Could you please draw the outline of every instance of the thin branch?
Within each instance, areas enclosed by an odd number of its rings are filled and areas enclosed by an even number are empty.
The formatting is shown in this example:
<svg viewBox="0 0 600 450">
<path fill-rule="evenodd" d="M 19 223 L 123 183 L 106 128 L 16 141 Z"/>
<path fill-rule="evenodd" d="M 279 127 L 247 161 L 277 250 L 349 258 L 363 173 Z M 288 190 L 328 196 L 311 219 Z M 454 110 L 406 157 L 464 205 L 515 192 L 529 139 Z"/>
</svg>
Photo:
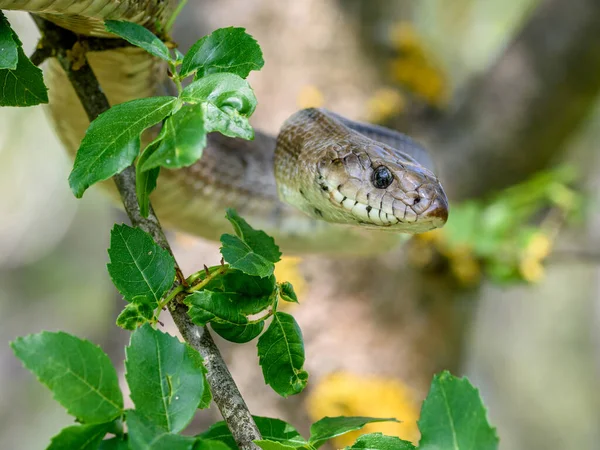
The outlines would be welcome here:
<svg viewBox="0 0 600 450">
<path fill-rule="evenodd" d="M 37 47 L 34 51 L 29 58 L 34 65 L 38 66 L 42 64 L 45 60 L 53 56 L 52 53 L 52 48 L 47 45 L 41 39 Z"/>
<path fill-rule="evenodd" d="M 208 330 L 192 323 L 182 302 L 185 294 L 181 293 L 170 303 L 169 309 L 174 321 L 185 341 L 202 355 L 208 371 L 207 377 L 214 399 L 240 448 L 246 450 L 259 448 L 251 441 L 261 439 L 260 433 L 225 363 Z M 68 53 L 78 41 L 75 34 L 38 17 L 33 16 L 36 23 L 42 34 L 44 40 L 49 44 L 72 84 L 91 122 L 110 107 L 89 64 L 78 65 L 77 71 L 72 69 L 72 62 Z M 141 216 L 137 200 L 135 186 L 135 169 L 131 166 L 114 177 L 126 211 L 133 225 L 138 227 L 149 233 L 160 246 L 173 253 L 151 206 L 148 219 Z M 173 289 L 186 280 L 178 269 L 179 280 L 174 283 Z"/>
</svg>

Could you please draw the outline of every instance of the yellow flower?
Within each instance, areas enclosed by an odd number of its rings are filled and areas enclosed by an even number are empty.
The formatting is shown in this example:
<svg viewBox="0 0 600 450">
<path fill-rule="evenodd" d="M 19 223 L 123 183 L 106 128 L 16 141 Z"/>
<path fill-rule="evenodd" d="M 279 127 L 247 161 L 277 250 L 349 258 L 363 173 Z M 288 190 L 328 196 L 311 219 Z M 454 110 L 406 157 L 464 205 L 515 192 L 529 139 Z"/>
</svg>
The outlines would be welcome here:
<svg viewBox="0 0 600 450">
<path fill-rule="evenodd" d="M 275 266 L 274 274 L 278 283 L 288 281 L 294 286 L 294 292 L 301 303 L 304 299 L 307 288 L 307 284 L 305 279 L 301 273 L 299 266 L 302 261 L 302 259 L 298 257 L 286 257 L 284 256 Z M 295 304 L 293 304 L 286 302 L 280 302 L 278 307 L 284 309 Z"/>
<path fill-rule="evenodd" d="M 297 98 L 297 103 L 300 108 L 309 108 L 313 107 L 317 108 L 323 106 L 324 102 L 324 98 L 322 93 L 316 86 L 312 85 L 305 85 L 301 90 Z"/>
<path fill-rule="evenodd" d="M 425 47 L 413 26 L 405 22 L 401 22 L 391 29 L 390 40 L 399 53 L 390 63 L 390 71 L 393 78 L 397 83 L 405 87 L 410 91 L 432 105 L 441 108 L 447 104 L 449 97 L 449 91 L 448 82 L 445 74 Z"/>
<path fill-rule="evenodd" d="M 530 239 L 525 250 L 526 255 L 539 260 L 546 258 L 549 254 L 552 246 L 550 238 L 544 233 L 538 232 L 533 235 Z"/>
<path fill-rule="evenodd" d="M 320 381 L 310 395 L 307 402 L 308 411 L 313 421 L 318 420 L 326 416 L 364 416 L 386 418 L 396 418 L 402 423 L 386 422 L 370 424 L 358 431 L 342 435 L 334 440 L 336 448 L 341 448 L 351 445 L 359 435 L 376 432 L 380 432 L 417 443 L 420 436 L 417 425 L 420 407 L 411 390 L 406 385 L 395 379 L 362 376 L 346 372 L 333 373 Z"/>
<path fill-rule="evenodd" d="M 540 281 L 543 277 L 544 273 L 544 269 L 539 259 L 532 257 L 526 257 L 521 260 L 519 266 L 519 270 L 525 281 L 532 283 Z"/>
<path fill-rule="evenodd" d="M 461 284 L 465 286 L 472 286 L 478 283 L 481 277 L 481 267 L 472 250 L 468 245 L 459 245 L 450 249 L 448 255 L 452 272 Z"/>
<path fill-rule="evenodd" d="M 381 88 L 376 91 L 372 97 L 368 100 L 367 107 L 367 118 L 369 122 L 376 123 L 383 123 L 387 120 L 401 113 L 405 107 L 405 101 L 403 96 L 398 90 L 390 88 Z"/>
<path fill-rule="evenodd" d="M 549 254 L 552 248 L 552 243 L 549 236 L 542 232 L 537 232 L 531 236 L 523 252 L 522 258 L 519 263 L 519 270 L 525 281 L 532 283 L 538 282 L 543 278 L 544 272 L 544 268 L 542 262 Z"/>
</svg>

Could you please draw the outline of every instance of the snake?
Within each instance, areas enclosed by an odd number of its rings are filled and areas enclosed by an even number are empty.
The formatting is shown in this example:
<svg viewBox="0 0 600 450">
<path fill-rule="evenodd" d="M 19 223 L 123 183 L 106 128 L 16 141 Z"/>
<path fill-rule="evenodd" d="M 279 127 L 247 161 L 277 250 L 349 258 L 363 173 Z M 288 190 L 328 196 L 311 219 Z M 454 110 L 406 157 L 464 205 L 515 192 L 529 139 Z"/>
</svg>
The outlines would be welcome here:
<svg viewBox="0 0 600 450">
<path fill-rule="evenodd" d="M 162 170 L 156 191 L 150 196 L 154 209 L 164 226 L 212 240 L 232 230 L 225 217 L 225 208 L 232 207 L 253 226 L 273 236 L 282 249 L 291 253 L 319 253 L 364 254 L 387 250 L 396 244 L 402 236 L 429 231 L 444 225 L 448 217 L 448 200 L 428 153 L 420 144 L 402 133 L 376 125 L 353 121 L 325 109 L 310 108 L 297 111 L 283 124 L 277 137 L 256 130 L 253 141 L 225 137 L 211 132 L 201 159 L 191 166 L 177 170 Z M 112 19 L 130 21 L 151 28 L 157 23 L 165 24 L 176 7 L 176 1 L 146 0 L 0 0 L 0 9 L 29 11 L 81 35 L 116 38 L 104 30 L 103 20 Z M 87 52 L 86 57 L 111 105 L 165 92 L 166 69 L 163 62 L 135 46 Z M 59 63 L 51 57 L 45 64 L 45 81 L 49 89 L 49 114 L 63 146 L 74 156 L 89 124 L 85 112 Z M 109 183 L 100 183 L 109 191 L 116 191 Z"/>
</svg>

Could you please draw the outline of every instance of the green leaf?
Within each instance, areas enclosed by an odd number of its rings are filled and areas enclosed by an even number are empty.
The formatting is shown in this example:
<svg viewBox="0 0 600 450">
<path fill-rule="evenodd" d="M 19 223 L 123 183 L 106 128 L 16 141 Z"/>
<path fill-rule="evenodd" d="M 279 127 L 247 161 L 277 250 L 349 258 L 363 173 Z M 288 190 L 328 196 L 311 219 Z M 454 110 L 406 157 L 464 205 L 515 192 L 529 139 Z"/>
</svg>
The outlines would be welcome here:
<svg viewBox="0 0 600 450">
<path fill-rule="evenodd" d="M 47 88 L 44 84 L 42 71 L 32 63 L 19 45 L 17 50 L 18 58 L 16 69 L 0 69 L 0 106 L 32 106 L 48 102 Z"/>
<path fill-rule="evenodd" d="M 418 423 L 421 434 L 421 439 L 419 443 L 419 450 L 433 450 L 444 449 L 461 450 L 465 449 L 494 450 L 498 448 L 499 441 L 495 429 L 490 426 L 486 417 L 486 412 L 477 389 L 472 386 L 467 378 L 458 379 L 445 370 L 440 374 L 434 376 L 429 393 L 422 406 L 421 415 Z"/>
<path fill-rule="evenodd" d="M 98 424 L 76 425 L 64 428 L 60 433 L 52 438 L 47 450 L 62 450 L 66 449 L 73 450 L 96 450 L 110 428 L 112 424 L 110 423 Z"/>
<path fill-rule="evenodd" d="M 147 128 L 159 122 L 171 113 L 177 105 L 177 99 L 173 97 L 152 97 L 134 100 L 114 106 L 107 111 L 99 115 L 89 126 L 75 158 L 74 166 L 69 178 L 70 187 L 76 197 L 80 198 L 88 187 L 97 182 L 105 180 L 120 172 L 130 165 L 138 155 L 140 146 L 140 134 Z"/>
<path fill-rule="evenodd" d="M 248 140 L 254 139 L 254 130 L 250 124 L 247 117 L 241 114 L 236 109 L 226 108 L 220 109 L 210 103 L 203 104 L 203 112 L 205 120 L 205 124 L 206 132 L 219 132 L 224 135 L 230 137 L 236 137 Z"/>
<path fill-rule="evenodd" d="M 101 441 L 100 445 L 97 450 L 130 450 L 129 444 L 127 440 L 125 440 L 120 437 L 115 437 Z"/>
<path fill-rule="evenodd" d="M 245 343 L 250 341 L 257 337 L 264 330 L 264 321 L 240 326 L 234 326 L 212 322 L 211 325 L 212 329 L 223 338 L 234 343 Z"/>
<path fill-rule="evenodd" d="M 180 75 L 186 76 L 196 71 L 196 79 L 203 77 L 208 74 L 213 73 L 226 72 L 233 73 L 245 79 L 252 70 L 260 70 L 264 64 L 261 48 L 253 37 L 245 32 L 244 28 L 229 27 L 219 29 L 197 41 L 186 54 L 183 60 Z"/>
<path fill-rule="evenodd" d="M 345 448 L 345 450 L 415 450 L 416 448 L 412 443 L 402 440 L 395 436 L 387 436 L 380 433 L 373 433 L 371 434 L 366 434 L 359 437 L 354 444 Z"/>
<path fill-rule="evenodd" d="M 263 450 L 296 450 L 296 447 L 289 445 L 284 444 L 280 442 L 278 442 L 262 439 L 264 440 L 260 440 L 252 441 L 256 444 Z"/>
<path fill-rule="evenodd" d="M 196 438 L 169 433 L 164 430 L 150 421 L 138 411 L 134 410 L 127 410 L 127 422 L 129 433 L 129 448 L 132 450 L 192 450 L 196 441 Z"/>
<path fill-rule="evenodd" d="M 108 20 L 104 22 L 106 30 L 121 37 L 130 43 L 143 49 L 152 55 L 167 61 L 172 61 L 167 46 L 156 36 L 151 32 L 139 24 L 125 21 Z"/>
<path fill-rule="evenodd" d="M 204 441 L 199 441 L 194 448 L 194 450 L 228 450 L 231 448 L 222 442 L 214 440 L 202 440 Z M 236 449 L 234 450 L 237 450 L 237 446 Z"/>
<path fill-rule="evenodd" d="M 159 140 L 163 138 L 160 134 L 156 140 L 149 144 L 144 150 L 138 159 L 136 166 L 136 194 L 141 215 L 147 218 L 149 213 L 149 207 L 150 203 L 149 196 L 155 190 L 157 185 L 157 181 L 160 171 L 159 167 L 145 171 L 142 168 L 144 163 L 148 158 L 159 147 Z"/>
<path fill-rule="evenodd" d="M 280 295 L 281 297 L 284 301 L 298 303 L 298 299 L 291 283 L 289 282 L 285 282 L 280 284 L 279 283 Z"/>
<path fill-rule="evenodd" d="M 202 397 L 198 406 L 198 409 L 207 409 L 209 408 L 213 398 L 209 383 L 206 377 L 206 373 L 204 373 L 204 380 L 203 382 L 204 388 L 203 392 Z"/>
<path fill-rule="evenodd" d="M 132 228 L 123 224 L 115 225 L 111 231 L 111 242 L 108 251 L 110 262 L 107 267 L 112 280 L 119 291 L 128 301 L 138 303 L 146 303 L 154 309 L 161 298 L 169 289 L 172 285 L 175 277 L 175 261 L 168 251 L 157 245 L 149 234 L 138 228 Z"/>
<path fill-rule="evenodd" d="M 280 395 L 284 397 L 301 392 L 306 386 L 308 379 L 308 373 L 302 369 L 305 360 L 304 349 L 301 330 L 292 316 L 282 312 L 277 312 L 274 317 L 266 332 L 262 334 L 258 341 L 258 349 L 259 363 L 262 368 L 265 383 L 269 385 Z"/>
<path fill-rule="evenodd" d="M 149 321 L 153 318 L 155 308 L 146 303 L 143 303 L 143 300 L 137 301 L 134 298 L 134 302 L 127 304 L 123 311 L 117 316 L 116 324 L 120 327 L 127 330 L 134 330 L 145 323 Z"/>
<path fill-rule="evenodd" d="M 100 348 L 90 342 L 62 332 L 55 333 L 44 332 L 18 338 L 11 343 L 14 353 L 23 363 L 25 367 L 34 373 L 41 382 L 49 387 L 57 401 L 63 405 L 71 415 L 75 416 L 82 423 L 95 424 L 109 422 L 122 414 L 123 400 L 119 387 L 117 374 L 108 357 Z"/>
<path fill-rule="evenodd" d="M 324 444 L 328 440 L 346 433 L 360 429 L 367 424 L 372 423 L 389 421 L 398 422 L 395 418 L 351 417 L 341 417 L 326 417 L 312 424 L 310 431 L 311 435 L 309 441 L 313 446 L 317 448 Z"/>
<path fill-rule="evenodd" d="M 263 439 L 282 443 L 296 448 L 304 446 L 308 443 L 293 426 L 279 419 L 257 416 L 253 416 L 256 424 L 263 438 Z M 232 435 L 224 421 L 221 421 L 214 424 L 206 431 L 196 436 L 199 438 L 209 440 L 215 440 L 223 442 L 230 448 L 234 450 L 238 448 Z"/>
<path fill-rule="evenodd" d="M 190 307 L 189 313 L 190 317 L 195 324 L 203 326 L 214 320 L 230 326 L 245 326 L 248 322 L 246 316 L 239 312 L 231 302 L 229 294 L 220 292 L 214 292 L 206 290 L 202 290 L 193 293 L 185 298 L 184 303 Z"/>
<path fill-rule="evenodd" d="M 130 345 L 126 348 L 126 378 L 131 391 L 131 397 L 138 411 L 154 424 L 167 431 L 175 433 L 184 429 L 193 417 L 202 398 L 204 389 L 204 368 L 201 356 L 194 350 L 174 337 L 154 329 L 148 323 L 132 333 Z"/>
<path fill-rule="evenodd" d="M 184 89 L 180 96 L 181 100 L 193 104 L 199 104 L 203 107 L 204 127 L 206 132 L 218 131 L 227 136 L 248 139 L 253 139 L 254 132 L 247 119 L 254 112 L 257 102 L 255 95 L 247 81 L 234 74 L 226 73 L 212 74 L 193 82 Z"/>
<path fill-rule="evenodd" d="M 252 315 L 257 314 L 264 310 L 273 303 L 273 295 L 275 288 L 275 276 L 266 277 L 250 276 L 241 271 L 231 268 L 222 275 L 214 277 L 205 287 L 206 290 L 217 291 L 227 293 L 231 302 L 232 302 L 238 311 L 245 315 Z"/>
<path fill-rule="evenodd" d="M 180 110 L 166 120 L 161 135 L 162 139 L 158 142 L 157 146 L 141 164 L 141 169 L 145 171 L 162 166 L 171 169 L 175 169 L 192 165 L 202 156 L 203 150 L 206 146 L 206 133 L 204 129 L 204 121 L 202 109 L 202 105 L 184 105 Z"/>
<path fill-rule="evenodd" d="M 13 70 L 16 69 L 18 60 L 18 48 L 20 47 L 13 37 L 13 32 L 7 19 L 0 10 L 0 69 L 9 69 Z"/>
<path fill-rule="evenodd" d="M 237 236 L 227 234 L 221 235 L 221 252 L 225 260 L 229 263 L 232 268 L 237 269 L 249 275 L 264 277 L 272 275 L 274 270 L 274 263 L 280 260 L 281 254 L 278 247 L 272 238 L 262 231 L 254 229 L 232 209 L 228 209 L 226 217 L 232 225 Z"/>
</svg>

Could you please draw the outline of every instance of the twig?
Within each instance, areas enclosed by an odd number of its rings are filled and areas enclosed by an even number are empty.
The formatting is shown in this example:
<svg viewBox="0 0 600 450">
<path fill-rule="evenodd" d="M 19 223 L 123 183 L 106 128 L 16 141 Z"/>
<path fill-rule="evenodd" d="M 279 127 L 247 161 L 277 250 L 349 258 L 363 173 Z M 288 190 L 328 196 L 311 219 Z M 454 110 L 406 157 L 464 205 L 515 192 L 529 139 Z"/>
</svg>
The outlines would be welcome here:
<svg viewBox="0 0 600 450">
<path fill-rule="evenodd" d="M 260 433 L 225 363 L 208 330 L 193 323 L 187 313 L 187 308 L 181 301 L 187 294 L 181 293 L 168 306 L 173 319 L 185 341 L 202 355 L 208 372 L 207 377 L 214 400 L 228 425 L 238 446 L 244 450 L 259 449 L 252 441 L 261 439 Z M 111 106 L 103 93 L 93 72 L 87 61 L 74 70 L 68 52 L 77 42 L 77 35 L 36 16 L 33 16 L 45 42 L 49 45 L 65 71 L 91 121 Z M 135 169 L 131 166 L 114 177 L 126 211 L 133 225 L 138 227 L 149 233 L 160 246 L 172 253 L 171 249 L 158 220 L 151 206 L 148 219 L 141 216 L 136 196 L 135 183 Z M 176 289 L 185 279 L 175 281 L 172 289 Z"/>
<path fill-rule="evenodd" d="M 45 44 L 43 40 L 40 40 L 37 47 L 34 51 L 29 58 L 34 65 L 38 66 L 42 64 L 45 60 L 53 56 L 52 53 L 52 49 Z"/>
</svg>

